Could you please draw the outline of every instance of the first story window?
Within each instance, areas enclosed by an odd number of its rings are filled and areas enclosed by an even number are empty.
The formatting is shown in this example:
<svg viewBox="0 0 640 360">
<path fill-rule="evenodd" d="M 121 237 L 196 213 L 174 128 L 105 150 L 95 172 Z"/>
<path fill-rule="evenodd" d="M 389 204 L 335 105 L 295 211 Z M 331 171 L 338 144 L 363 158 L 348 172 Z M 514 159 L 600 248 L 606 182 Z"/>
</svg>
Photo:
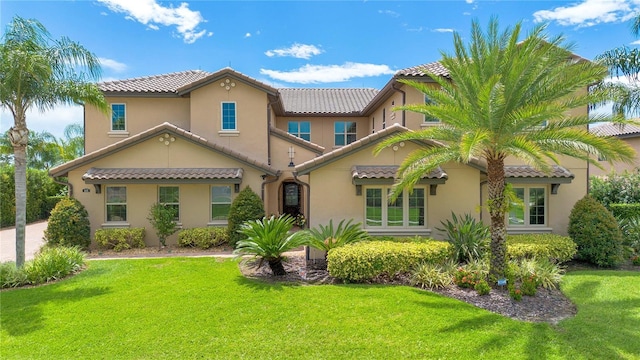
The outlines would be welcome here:
<svg viewBox="0 0 640 360">
<path fill-rule="evenodd" d="M 336 121 L 334 124 L 334 134 L 335 140 L 334 142 L 335 146 L 344 146 L 356 141 L 356 122 L 344 121 Z"/>
<path fill-rule="evenodd" d="M 125 104 L 111 104 L 111 131 L 126 131 L 126 108 Z"/>
<path fill-rule="evenodd" d="M 440 120 L 432 116 L 424 114 L 424 122 L 427 123 L 436 123 L 440 122 Z M 429 105 L 433 104 L 433 102 L 430 98 L 425 95 L 424 100 L 425 105 Z"/>
<path fill-rule="evenodd" d="M 236 103 L 234 102 L 222 102 L 221 107 L 222 115 L 221 113 L 222 125 L 222 130 L 225 131 L 237 130 L 237 124 Z"/>
<path fill-rule="evenodd" d="M 127 198 L 126 187 L 122 186 L 107 186 L 106 189 L 106 218 L 107 222 L 127 221 Z"/>
<path fill-rule="evenodd" d="M 180 216 L 180 205 L 179 186 L 160 186 L 158 189 L 158 202 L 173 210 L 174 214 L 174 220 L 179 222 Z"/>
<path fill-rule="evenodd" d="M 388 199 L 391 190 L 390 187 L 368 187 L 365 192 L 365 226 L 368 227 L 392 228 L 397 227 L 425 227 L 426 212 L 425 188 L 414 188 L 413 192 L 403 191 L 394 203 L 389 203 Z"/>
<path fill-rule="evenodd" d="M 513 190 L 519 202 L 511 204 L 511 209 L 509 213 L 509 226 L 537 226 L 546 224 L 546 212 L 547 204 L 545 187 L 524 186 L 514 186 Z"/>
<path fill-rule="evenodd" d="M 303 139 L 310 142 L 310 121 L 288 121 L 288 133 Z"/>
<path fill-rule="evenodd" d="M 216 185 L 211 187 L 211 221 L 227 221 L 230 208 L 231 208 L 232 198 L 232 185 Z"/>
</svg>

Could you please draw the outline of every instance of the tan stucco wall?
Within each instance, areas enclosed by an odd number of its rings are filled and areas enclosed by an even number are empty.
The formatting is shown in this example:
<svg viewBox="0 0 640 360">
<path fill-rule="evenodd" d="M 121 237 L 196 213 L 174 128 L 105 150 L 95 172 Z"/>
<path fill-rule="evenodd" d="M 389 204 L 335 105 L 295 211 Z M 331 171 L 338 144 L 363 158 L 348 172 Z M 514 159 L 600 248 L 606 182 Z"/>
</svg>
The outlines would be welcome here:
<svg viewBox="0 0 640 360">
<path fill-rule="evenodd" d="M 115 132 L 109 135 L 111 128 L 111 114 L 103 114 L 95 108 L 89 105 L 85 106 L 85 153 L 89 153 L 121 140 L 126 137 L 135 135 L 157 125 L 167 122 L 189 131 L 190 117 L 189 98 L 167 98 L 107 97 L 108 104 L 125 104 L 126 126 L 126 131 L 121 133 Z"/>
<path fill-rule="evenodd" d="M 369 121 L 367 117 L 343 117 L 337 116 L 335 117 L 278 117 L 275 123 L 275 127 L 284 131 L 288 131 L 288 121 L 309 121 L 311 128 L 311 142 L 322 146 L 326 149 L 325 152 L 329 152 L 336 148 L 335 145 L 335 133 L 334 123 L 337 121 L 356 121 L 356 128 L 357 140 L 370 134 L 371 132 Z"/>
<path fill-rule="evenodd" d="M 634 162 L 630 164 L 625 163 L 621 162 L 616 162 L 612 164 L 608 162 L 604 161 L 600 161 L 599 164 L 605 168 L 601 169 L 594 165 L 590 164 L 590 176 L 601 176 L 606 175 L 612 172 L 621 173 L 625 171 L 633 171 L 638 168 L 640 168 L 640 136 L 637 137 L 621 139 L 628 143 L 636 152 L 636 157 Z"/>
</svg>

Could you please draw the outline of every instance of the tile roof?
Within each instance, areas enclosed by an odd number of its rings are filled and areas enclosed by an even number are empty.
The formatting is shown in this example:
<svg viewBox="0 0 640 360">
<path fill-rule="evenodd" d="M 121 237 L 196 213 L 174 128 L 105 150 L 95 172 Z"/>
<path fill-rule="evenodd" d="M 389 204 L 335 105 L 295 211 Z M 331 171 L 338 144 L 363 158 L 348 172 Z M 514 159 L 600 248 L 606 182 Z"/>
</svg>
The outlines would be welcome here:
<svg viewBox="0 0 640 360">
<path fill-rule="evenodd" d="M 126 180 L 197 180 L 220 179 L 242 179 L 243 172 L 243 168 L 90 168 L 81 178 L 89 183 L 103 181 Z"/>
<path fill-rule="evenodd" d="M 323 89 L 286 88 L 278 90 L 286 113 L 297 114 L 351 114 L 358 115 L 375 96 L 379 91 L 375 89 L 358 89 L 354 88 L 350 89 Z"/>
<path fill-rule="evenodd" d="M 191 70 L 189 71 L 177 72 L 165 74 L 127 79 L 103 82 L 97 84 L 100 89 L 105 92 L 116 92 L 155 93 L 176 93 L 179 88 L 207 77 L 210 73 L 198 70 Z"/>
<path fill-rule="evenodd" d="M 626 124 L 625 125 L 610 123 L 599 125 L 590 129 L 590 132 L 600 136 L 640 136 L 640 125 L 636 125 Z"/>
<path fill-rule="evenodd" d="M 439 62 L 433 62 L 402 69 L 396 72 L 395 76 L 422 76 L 420 77 L 428 76 L 426 72 L 432 73 L 439 76 L 446 77 L 450 77 L 449 71 Z"/>
<path fill-rule="evenodd" d="M 92 162 L 152 138 L 160 134 L 164 134 L 170 132 L 181 138 L 225 155 L 249 166 L 260 170 L 270 175 L 276 175 L 280 173 L 279 170 L 239 152 L 228 148 L 219 144 L 210 142 L 206 139 L 167 122 L 161 124 L 95 151 L 53 168 L 49 170 L 49 174 L 54 177 L 67 176 L 68 172 L 74 169 Z"/>
<path fill-rule="evenodd" d="M 548 174 L 540 170 L 535 169 L 531 166 L 525 165 L 505 165 L 505 177 L 510 178 L 562 178 L 573 179 L 575 175 L 565 168 L 557 165 L 553 165 L 550 173 Z"/>
<path fill-rule="evenodd" d="M 319 155 L 325 152 L 325 148 L 321 146 L 291 134 L 281 129 L 276 128 L 271 126 L 270 132 L 274 135 L 284 140 L 297 144 L 302 147 L 307 149 Z"/>
<path fill-rule="evenodd" d="M 359 166 L 357 165 L 352 167 L 352 177 L 359 179 L 395 179 L 399 166 Z M 448 179 L 448 175 L 439 167 L 433 170 L 430 174 L 426 174 L 421 178 L 426 179 Z"/>
</svg>

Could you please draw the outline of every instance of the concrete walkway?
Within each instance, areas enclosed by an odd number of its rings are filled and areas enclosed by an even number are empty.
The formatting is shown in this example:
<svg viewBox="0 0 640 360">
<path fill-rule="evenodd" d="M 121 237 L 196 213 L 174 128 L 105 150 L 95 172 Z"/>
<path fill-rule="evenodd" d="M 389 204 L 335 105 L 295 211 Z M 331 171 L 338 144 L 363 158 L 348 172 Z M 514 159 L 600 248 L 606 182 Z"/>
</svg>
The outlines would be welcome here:
<svg viewBox="0 0 640 360">
<path fill-rule="evenodd" d="M 43 235 L 48 223 L 45 221 L 34 223 L 26 225 L 25 246 L 25 257 L 27 261 L 33 259 L 35 254 L 40 248 L 44 244 Z M 0 262 L 15 261 L 16 257 L 15 238 L 15 227 L 0 230 Z"/>
</svg>

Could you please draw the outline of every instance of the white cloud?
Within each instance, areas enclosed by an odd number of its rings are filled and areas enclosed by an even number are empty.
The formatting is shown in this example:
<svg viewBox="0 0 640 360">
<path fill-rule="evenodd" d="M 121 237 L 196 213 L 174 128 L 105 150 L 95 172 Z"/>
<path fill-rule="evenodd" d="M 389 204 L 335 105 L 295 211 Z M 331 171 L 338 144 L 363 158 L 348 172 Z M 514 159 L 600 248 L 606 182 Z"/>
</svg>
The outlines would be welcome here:
<svg viewBox="0 0 640 360">
<path fill-rule="evenodd" d="M 314 45 L 310 45 L 294 43 L 291 47 L 271 50 L 266 51 L 265 54 L 269 57 L 288 57 L 286 56 L 297 58 L 308 59 L 313 56 L 318 55 L 324 52 L 324 51 Z"/>
<path fill-rule="evenodd" d="M 468 4 L 471 4 L 475 1 L 473 0 L 466 0 L 464 1 Z"/>
<path fill-rule="evenodd" d="M 127 65 L 125 64 L 112 59 L 105 58 L 99 57 L 98 59 L 102 67 L 109 69 L 115 72 L 122 72 L 126 70 L 127 69 Z"/>
<path fill-rule="evenodd" d="M 392 17 L 396 17 L 396 18 L 400 16 L 400 14 L 394 11 L 388 10 L 379 10 L 378 13 L 388 15 Z"/>
<path fill-rule="evenodd" d="M 250 38 L 251 37 L 251 33 L 247 32 L 249 33 L 246 33 L 244 37 L 246 38 Z"/>
<path fill-rule="evenodd" d="M 386 65 L 347 62 L 342 65 L 306 65 L 298 69 L 291 71 L 281 71 L 264 69 L 260 69 L 260 73 L 273 79 L 290 83 L 308 84 L 315 83 L 324 83 L 343 82 L 355 78 L 368 77 L 394 74 L 395 72 Z"/>
<path fill-rule="evenodd" d="M 552 10 L 542 10 L 538 11 L 533 14 L 535 22 L 554 21 L 563 26 L 570 26 L 587 27 L 596 25 L 602 23 L 607 23 L 624 22 L 634 17 L 637 13 L 639 9 L 640 1 L 636 0 L 582 0 L 581 2 L 572 4 L 565 7 L 558 7 Z"/>
<path fill-rule="evenodd" d="M 64 129 L 67 125 L 76 123 L 83 124 L 83 118 L 84 114 L 83 107 L 78 105 L 62 105 L 43 113 L 33 109 L 27 111 L 26 116 L 27 127 L 32 131 L 41 132 L 46 131 L 59 138 L 64 136 Z M 3 134 L 13 125 L 14 121 L 11 112 L 4 108 L 0 112 L 0 130 Z"/>
<path fill-rule="evenodd" d="M 437 28 L 432 30 L 433 32 L 446 33 L 453 33 L 454 31 L 454 29 L 446 28 Z"/>
<path fill-rule="evenodd" d="M 197 31 L 198 26 L 205 21 L 200 12 L 189 9 L 189 4 L 185 2 L 181 3 L 179 7 L 164 7 L 154 0 L 98 0 L 98 2 L 105 4 L 111 11 L 126 14 L 125 18 L 140 22 L 152 29 L 157 29 L 158 25 L 169 26 L 176 26 L 177 31 L 183 39 L 185 43 L 191 44 L 206 34 L 206 30 Z"/>
<path fill-rule="evenodd" d="M 640 40 L 636 40 L 636 41 L 631 42 L 630 45 L 640 45 Z"/>
</svg>

